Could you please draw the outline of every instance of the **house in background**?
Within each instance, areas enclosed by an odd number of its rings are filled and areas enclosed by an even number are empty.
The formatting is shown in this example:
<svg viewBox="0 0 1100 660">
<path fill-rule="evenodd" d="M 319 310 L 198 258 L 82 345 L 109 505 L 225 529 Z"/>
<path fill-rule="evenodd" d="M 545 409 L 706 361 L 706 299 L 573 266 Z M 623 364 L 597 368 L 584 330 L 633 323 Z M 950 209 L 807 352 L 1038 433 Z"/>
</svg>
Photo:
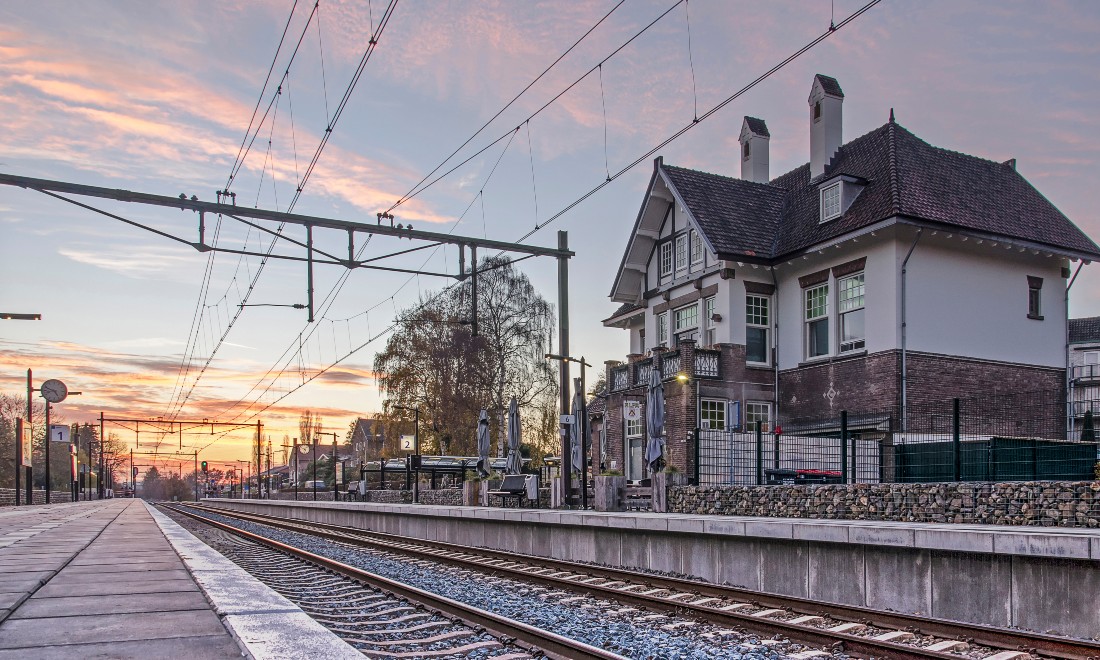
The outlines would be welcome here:
<svg viewBox="0 0 1100 660">
<path fill-rule="evenodd" d="M 381 454 L 384 442 L 384 430 L 381 420 L 362 418 L 357 418 L 350 442 L 353 453 L 354 462 L 359 463 L 378 459 Z"/>
<path fill-rule="evenodd" d="M 643 478 L 644 419 L 623 421 L 624 406 L 644 401 L 649 371 L 658 368 L 665 382 L 668 461 L 681 470 L 689 470 L 688 431 L 694 428 L 735 429 L 790 419 L 824 417 L 847 411 L 890 410 L 904 428 L 908 408 L 917 403 L 1006 392 L 1057 391 L 1066 400 L 1066 289 L 1072 266 L 1100 258 L 1100 249 L 1015 170 L 1015 161 L 996 162 L 931 146 L 890 118 L 887 123 L 845 144 L 842 138 L 843 92 L 837 80 L 820 74 L 813 79 L 808 100 L 809 162 L 774 179 L 769 174 L 769 130 L 764 120 L 745 117 L 739 139 L 740 179 L 672 166 L 658 158 L 609 296 L 621 306 L 603 324 L 628 331 L 630 352 L 625 363 L 607 363 L 609 397 L 603 423 L 609 462 L 632 478 Z"/>
<path fill-rule="evenodd" d="M 1100 415 L 1100 317 L 1069 319 L 1068 337 L 1069 341 L 1069 397 L 1074 428 L 1079 431 L 1086 411 L 1091 410 L 1094 416 Z"/>
</svg>

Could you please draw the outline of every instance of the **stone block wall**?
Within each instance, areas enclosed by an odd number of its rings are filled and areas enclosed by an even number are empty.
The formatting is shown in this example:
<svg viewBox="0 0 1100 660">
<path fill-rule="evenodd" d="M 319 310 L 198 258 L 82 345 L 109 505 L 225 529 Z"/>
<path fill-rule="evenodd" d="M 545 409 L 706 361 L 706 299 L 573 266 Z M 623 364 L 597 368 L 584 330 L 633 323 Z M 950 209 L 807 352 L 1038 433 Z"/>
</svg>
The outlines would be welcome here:
<svg viewBox="0 0 1100 660">
<path fill-rule="evenodd" d="M 16 494 L 15 489 L 7 488 L 0 488 L 0 506 L 15 506 Z M 51 491 L 51 503 L 67 503 L 71 501 L 71 495 L 69 491 Z M 32 490 L 33 504 L 45 504 L 45 490 Z M 21 505 L 26 503 L 22 501 L 25 496 L 25 489 L 21 495 Z"/>
<path fill-rule="evenodd" d="M 870 520 L 910 522 L 987 524 L 1021 526 L 1100 527 L 1100 481 L 1080 482 L 1018 482 L 998 483 L 976 482 L 912 484 L 891 483 L 877 484 L 781 486 L 682 486 L 669 488 L 668 511 L 677 513 L 817 519 Z"/>
</svg>

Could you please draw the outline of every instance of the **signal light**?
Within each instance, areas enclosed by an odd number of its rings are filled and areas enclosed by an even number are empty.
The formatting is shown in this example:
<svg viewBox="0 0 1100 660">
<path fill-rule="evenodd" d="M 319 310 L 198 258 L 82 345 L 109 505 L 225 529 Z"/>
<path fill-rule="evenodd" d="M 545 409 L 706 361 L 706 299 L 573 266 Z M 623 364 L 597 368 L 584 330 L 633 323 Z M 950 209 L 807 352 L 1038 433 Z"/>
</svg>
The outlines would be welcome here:
<svg viewBox="0 0 1100 660">
<path fill-rule="evenodd" d="M 204 473 L 208 471 L 208 465 L 207 461 L 202 461 L 201 464 L 201 469 Z"/>
</svg>

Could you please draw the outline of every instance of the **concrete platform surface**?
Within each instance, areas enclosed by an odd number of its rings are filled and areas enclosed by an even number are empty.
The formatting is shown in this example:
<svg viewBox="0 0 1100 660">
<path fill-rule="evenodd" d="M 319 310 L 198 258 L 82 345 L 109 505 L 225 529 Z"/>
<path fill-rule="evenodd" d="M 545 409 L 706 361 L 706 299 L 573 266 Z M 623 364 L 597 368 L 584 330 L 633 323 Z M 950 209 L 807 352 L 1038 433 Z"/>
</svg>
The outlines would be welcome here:
<svg viewBox="0 0 1100 660">
<path fill-rule="evenodd" d="M 202 658 L 359 658 L 363 656 L 286 600 L 142 500 L 123 499 L 9 509 L 0 512 L 0 658 L 176 658 L 183 656 Z"/>
</svg>

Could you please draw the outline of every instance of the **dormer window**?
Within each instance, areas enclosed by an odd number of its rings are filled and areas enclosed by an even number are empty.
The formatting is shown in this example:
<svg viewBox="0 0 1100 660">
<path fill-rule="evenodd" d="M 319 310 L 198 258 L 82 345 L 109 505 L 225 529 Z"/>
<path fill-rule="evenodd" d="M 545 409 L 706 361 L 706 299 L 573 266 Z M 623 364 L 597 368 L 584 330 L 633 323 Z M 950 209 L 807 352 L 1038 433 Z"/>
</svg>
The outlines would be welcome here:
<svg viewBox="0 0 1100 660">
<path fill-rule="evenodd" d="M 813 117 L 814 121 L 820 120 L 821 116 L 821 104 L 820 100 L 816 101 L 813 107 Z"/>
<path fill-rule="evenodd" d="M 743 145 L 743 158 L 748 159 L 750 156 L 750 143 L 746 140 Z"/>
<path fill-rule="evenodd" d="M 841 182 L 837 183 L 822 189 L 820 195 L 821 223 L 841 216 Z"/>
</svg>

